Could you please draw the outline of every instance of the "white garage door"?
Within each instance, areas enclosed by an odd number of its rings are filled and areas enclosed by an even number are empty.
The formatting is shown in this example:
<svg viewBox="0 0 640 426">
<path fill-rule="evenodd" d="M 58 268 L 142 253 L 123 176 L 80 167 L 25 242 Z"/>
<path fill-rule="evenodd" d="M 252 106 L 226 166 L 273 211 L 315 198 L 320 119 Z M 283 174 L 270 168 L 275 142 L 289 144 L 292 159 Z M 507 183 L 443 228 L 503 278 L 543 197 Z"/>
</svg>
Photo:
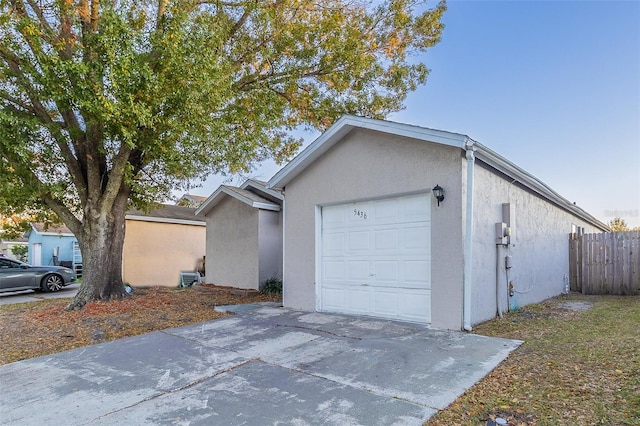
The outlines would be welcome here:
<svg viewBox="0 0 640 426">
<path fill-rule="evenodd" d="M 328 312 L 359 314 L 430 324 L 431 255 L 430 244 L 430 200 L 427 193 L 409 196 L 323 207 L 322 211 L 320 310 Z"/>
</svg>

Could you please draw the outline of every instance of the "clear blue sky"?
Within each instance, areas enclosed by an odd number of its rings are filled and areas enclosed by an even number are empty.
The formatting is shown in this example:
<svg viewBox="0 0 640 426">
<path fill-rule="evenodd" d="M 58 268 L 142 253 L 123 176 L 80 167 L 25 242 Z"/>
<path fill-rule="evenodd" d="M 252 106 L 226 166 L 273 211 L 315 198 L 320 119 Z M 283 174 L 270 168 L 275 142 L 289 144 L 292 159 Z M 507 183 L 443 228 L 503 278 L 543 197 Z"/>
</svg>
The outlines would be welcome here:
<svg viewBox="0 0 640 426">
<path fill-rule="evenodd" d="M 470 1 L 450 0 L 444 18 L 445 28 L 441 42 L 425 54 L 423 60 L 431 70 L 427 84 L 408 96 L 405 110 L 390 115 L 391 120 L 465 134 L 487 146 L 540 179 L 566 198 L 574 202 L 604 222 L 620 215 L 632 226 L 640 226 L 640 1 Z M 193 194 L 210 195 L 223 180 L 213 177 L 201 188 L 193 188 Z M 279 168 L 267 162 L 254 175 L 267 181 Z M 309 144 L 318 134 L 306 138 Z"/>
</svg>

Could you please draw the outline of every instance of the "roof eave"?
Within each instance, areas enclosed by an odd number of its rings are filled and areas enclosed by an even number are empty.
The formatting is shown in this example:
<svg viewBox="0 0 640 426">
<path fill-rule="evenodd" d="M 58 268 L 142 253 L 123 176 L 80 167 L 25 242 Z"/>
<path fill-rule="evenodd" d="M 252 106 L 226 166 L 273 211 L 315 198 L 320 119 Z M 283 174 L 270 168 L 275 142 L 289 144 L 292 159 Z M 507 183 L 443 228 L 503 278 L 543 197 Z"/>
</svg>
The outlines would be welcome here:
<svg viewBox="0 0 640 426">
<path fill-rule="evenodd" d="M 130 215 L 128 214 L 124 216 L 126 220 L 130 220 L 148 222 L 152 222 L 172 224 L 190 225 L 197 226 L 206 226 L 206 222 L 202 221 L 194 220 L 183 219 L 173 218 L 166 218 L 154 216 Z"/>
<path fill-rule="evenodd" d="M 240 189 L 247 189 L 251 187 L 257 190 L 273 197 L 279 200 L 284 200 L 284 196 L 280 192 L 267 187 L 251 179 L 246 180 L 240 187 Z"/>
<path fill-rule="evenodd" d="M 224 186 L 220 186 L 195 212 L 195 215 L 205 215 L 215 207 L 226 196 L 230 196 L 254 208 L 265 210 L 280 211 L 280 207 L 276 204 L 254 201 Z"/>
<path fill-rule="evenodd" d="M 560 195 L 543 182 L 537 178 L 500 155 L 483 145 L 474 141 L 474 146 L 478 149 L 475 153 L 476 158 L 507 176 L 508 176 L 527 188 L 550 202 L 580 218 L 594 226 L 604 231 L 609 231 L 608 226 L 568 200 Z"/>
</svg>

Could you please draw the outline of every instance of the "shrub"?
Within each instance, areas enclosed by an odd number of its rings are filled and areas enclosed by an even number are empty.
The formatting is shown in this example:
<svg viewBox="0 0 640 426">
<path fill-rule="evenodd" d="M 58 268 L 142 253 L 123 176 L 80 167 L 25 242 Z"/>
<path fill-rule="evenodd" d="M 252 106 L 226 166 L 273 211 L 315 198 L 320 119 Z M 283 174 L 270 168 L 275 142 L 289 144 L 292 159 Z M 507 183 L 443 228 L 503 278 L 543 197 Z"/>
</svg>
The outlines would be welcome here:
<svg viewBox="0 0 640 426">
<path fill-rule="evenodd" d="M 278 294 L 282 295 L 282 280 L 275 276 L 265 280 L 261 289 L 261 293 L 266 294 L 273 295 Z"/>
</svg>

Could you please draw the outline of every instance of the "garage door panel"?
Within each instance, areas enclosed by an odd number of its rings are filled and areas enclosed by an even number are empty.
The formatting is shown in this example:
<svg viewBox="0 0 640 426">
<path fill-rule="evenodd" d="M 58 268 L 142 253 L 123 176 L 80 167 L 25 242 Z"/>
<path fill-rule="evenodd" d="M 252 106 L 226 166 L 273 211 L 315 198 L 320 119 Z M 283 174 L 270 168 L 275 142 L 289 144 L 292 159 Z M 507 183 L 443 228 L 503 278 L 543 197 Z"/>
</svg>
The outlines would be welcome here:
<svg viewBox="0 0 640 426">
<path fill-rule="evenodd" d="M 370 279 L 370 267 L 371 263 L 367 260 L 351 260 L 347 262 L 349 266 L 348 274 L 348 278 L 349 282 L 355 281 L 359 281 L 360 284 L 365 283 Z"/>
<path fill-rule="evenodd" d="M 325 254 L 330 255 L 343 255 L 345 248 L 345 244 L 346 236 L 345 232 L 337 232 L 328 232 L 324 234 L 322 239 L 323 243 L 323 249 Z"/>
<path fill-rule="evenodd" d="M 361 314 L 426 323 L 430 322 L 430 202 L 427 193 L 419 195 L 345 204 L 323 208 L 321 228 L 322 232 L 320 292 L 320 308 L 326 311 Z M 325 221 L 325 210 L 329 211 L 330 217 Z"/>
<path fill-rule="evenodd" d="M 323 218 L 323 224 L 328 227 L 333 227 L 342 226 L 346 225 L 345 214 L 344 209 L 340 206 L 330 206 L 323 208 L 322 212 Z"/>
<path fill-rule="evenodd" d="M 340 281 L 345 278 L 346 266 L 346 260 L 342 259 L 336 260 L 327 259 L 323 261 L 323 268 L 322 270 L 324 280 L 335 280 Z"/>
<path fill-rule="evenodd" d="M 347 289 L 346 306 L 349 313 L 366 313 L 370 312 L 371 308 L 370 296 L 371 292 L 369 288 L 365 287 L 350 287 Z"/>
<path fill-rule="evenodd" d="M 371 202 L 363 202 L 361 203 L 352 203 L 348 205 L 344 206 L 336 206 L 343 208 L 347 219 L 347 223 L 349 227 L 367 227 L 372 221 Z"/>
<path fill-rule="evenodd" d="M 380 224 L 398 223 L 400 214 L 399 204 L 397 199 L 389 199 L 387 200 L 380 200 L 374 203 L 374 217 L 377 224 L 382 225 Z"/>
<path fill-rule="evenodd" d="M 399 229 L 375 229 L 372 231 L 374 238 L 374 245 L 373 249 L 376 251 L 385 250 L 392 250 L 397 251 L 399 247 Z"/>
<path fill-rule="evenodd" d="M 373 260 L 373 272 L 375 279 L 375 285 L 377 285 L 386 282 L 397 283 L 399 279 L 399 265 L 400 261 L 396 260 Z"/>
<path fill-rule="evenodd" d="M 374 292 L 374 311 L 380 316 L 388 318 L 397 318 L 399 311 L 400 297 L 397 291 L 379 291 Z"/>
<path fill-rule="evenodd" d="M 344 302 L 346 299 L 346 290 L 342 288 L 324 288 L 322 292 L 323 304 L 324 308 L 328 311 L 339 312 L 344 309 Z"/>
<path fill-rule="evenodd" d="M 348 251 L 354 252 L 361 251 L 369 251 L 370 247 L 370 232 L 366 230 L 356 231 L 348 232 Z"/>
</svg>

